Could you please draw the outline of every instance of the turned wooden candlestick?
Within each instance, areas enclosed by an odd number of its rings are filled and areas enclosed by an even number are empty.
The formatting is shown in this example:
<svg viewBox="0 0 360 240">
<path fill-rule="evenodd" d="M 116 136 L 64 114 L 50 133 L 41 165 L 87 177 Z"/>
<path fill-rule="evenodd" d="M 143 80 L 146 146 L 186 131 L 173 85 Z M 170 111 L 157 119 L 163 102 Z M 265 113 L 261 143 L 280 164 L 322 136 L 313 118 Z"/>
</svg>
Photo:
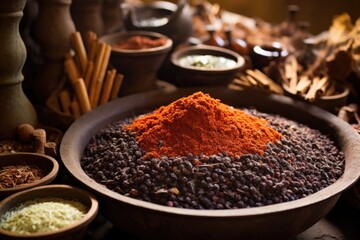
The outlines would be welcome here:
<svg viewBox="0 0 360 240">
<path fill-rule="evenodd" d="M 0 0 L 0 44 L 1 48 L 0 53 L 0 112 L 0 139 L 14 139 L 17 126 L 26 123 L 33 125 L 37 125 L 37 116 L 33 106 L 22 90 L 22 83 L 24 79 L 22 72 L 22 68 L 26 59 L 26 49 L 23 41 L 19 33 L 19 22 L 23 15 L 23 10 L 27 0 Z"/>
<path fill-rule="evenodd" d="M 70 14 L 70 6 L 72 2 L 71 0 L 38 0 L 39 6 L 39 11 L 37 20 L 35 24 L 35 36 L 41 47 L 43 62 L 40 72 L 34 84 L 34 96 L 39 103 L 44 103 L 52 93 L 59 85 L 64 75 L 63 64 L 65 53 L 69 51 L 70 47 L 70 36 L 75 30 L 75 26 Z"/>
</svg>

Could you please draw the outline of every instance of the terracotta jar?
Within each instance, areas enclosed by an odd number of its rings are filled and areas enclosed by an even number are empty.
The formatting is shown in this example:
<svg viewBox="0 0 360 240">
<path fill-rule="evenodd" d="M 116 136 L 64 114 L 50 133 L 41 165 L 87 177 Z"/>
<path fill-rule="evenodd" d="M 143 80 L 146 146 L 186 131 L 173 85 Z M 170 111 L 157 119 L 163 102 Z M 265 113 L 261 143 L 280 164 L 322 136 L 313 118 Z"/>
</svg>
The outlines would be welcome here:
<svg viewBox="0 0 360 240">
<path fill-rule="evenodd" d="M 14 138 L 16 127 L 24 123 L 29 123 L 33 125 L 37 125 L 37 116 L 33 106 L 22 90 L 22 82 L 24 79 L 22 71 L 23 66 L 26 59 L 26 49 L 23 41 L 19 33 L 19 22 L 23 15 L 23 10 L 27 0 L 0 0 L 0 44 L 1 48 L 0 55 L 0 109 L 1 113 L 0 122 L 0 139 L 7 139 Z"/>
<path fill-rule="evenodd" d="M 70 36 L 76 29 L 70 14 L 70 6 L 73 0 L 38 0 L 39 6 L 39 11 L 37 20 L 35 24 L 35 36 L 41 47 L 43 62 L 43 64 L 37 77 L 34 84 L 34 95 L 37 102 L 44 103 L 51 94 L 59 85 L 64 74 L 63 67 L 63 61 L 65 53 L 69 51 L 70 47 Z"/>
</svg>

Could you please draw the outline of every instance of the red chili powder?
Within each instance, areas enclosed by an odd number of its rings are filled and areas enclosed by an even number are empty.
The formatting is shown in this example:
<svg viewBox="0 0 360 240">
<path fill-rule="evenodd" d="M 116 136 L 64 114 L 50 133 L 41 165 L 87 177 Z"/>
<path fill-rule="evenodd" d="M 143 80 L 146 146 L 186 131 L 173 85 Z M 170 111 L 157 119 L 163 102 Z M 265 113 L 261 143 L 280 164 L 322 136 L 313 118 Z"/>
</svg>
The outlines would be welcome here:
<svg viewBox="0 0 360 240">
<path fill-rule="evenodd" d="M 113 48 L 118 49 L 134 50 L 147 49 L 157 47 L 159 47 L 165 44 L 166 44 L 166 39 L 162 38 L 153 39 L 149 37 L 137 35 L 131 37 L 124 42 L 121 42 L 117 44 L 112 45 Z"/>
<path fill-rule="evenodd" d="M 278 141 L 282 136 L 279 132 L 270 127 L 267 121 L 253 116 L 220 102 L 220 100 L 211 98 L 208 94 L 197 92 L 192 95 L 177 100 L 166 106 L 163 106 L 149 114 L 141 116 L 133 121 L 127 128 L 131 132 L 135 134 L 137 140 L 142 148 L 147 152 L 146 156 L 158 157 L 163 156 L 185 156 L 189 153 L 196 155 L 202 154 L 209 155 L 217 154 L 225 152 L 232 156 L 250 153 L 263 155 L 267 143 Z"/>
</svg>

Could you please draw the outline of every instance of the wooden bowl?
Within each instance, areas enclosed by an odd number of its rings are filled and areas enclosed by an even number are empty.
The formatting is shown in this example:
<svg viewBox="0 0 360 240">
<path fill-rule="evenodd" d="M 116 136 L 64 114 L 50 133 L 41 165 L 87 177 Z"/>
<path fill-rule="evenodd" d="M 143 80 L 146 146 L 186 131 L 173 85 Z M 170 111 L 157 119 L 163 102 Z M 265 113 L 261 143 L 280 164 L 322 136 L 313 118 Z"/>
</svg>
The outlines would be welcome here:
<svg viewBox="0 0 360 240">
<path fill-rule="evenodd" d="M 78 240 L 82 238 L 88 226 L 96 216 L 98 212 L 98 202 L 93 195 L 81 189 L 66 185 L 49 185 L 47 186 L 42 186 L 30 189 L 20 192 L 8 197 L 1 202 L 0 209 L 0 217 L 8 211 L 22 203 L 39 198 L 58 198 L 78 201 L 83 204 L 89 209 L 83 218 L 71 225 L 52 232 L 28 234 L 20 234 L 5 230 L 0 227 L 0 234 L 3 238 L 0 239 L 13 240 L 13 239 L 42 240 Z"/>
<path fill-rule="evenodd" d="M 171 56 L 171 62 L 174 67 L 175 76 L 174 76 L 176 84 L 182 87 L 207 86 L 227 86 L 234 78 L 236 73 L 243 69 L 245 65 L 245 59 L 241 56 L 235 52 L 224 48 L 205 45 L 198 45 L 194 46 L 182 48 L 174 52 Z M 207 68 L 190 66 L 186 66 L 181 63 L 181 59 L 188 56 L 192 56 L 195 55 L 207 55 L 217 57 L 221 57 L 235 61 L 235 65 L 230 67 L 222 68 Z"/>
<path fill-rule="evenodd" d="M 121 42 L 123 42 L 134 36 L 148 37 L 152 39 L 157 39 L 161 38 L 166 40 L 165 44 L 157 47 L 142 49 L 121 49 L 112 47 L 110 58 L 110 64 L 120 73 L 124 75 L 124 80 L 119 91 L 119 95 L 127 95 L 157 89 L 156 83 L 157 77 L 157 72 L 161 66 L 173 45 L 172 39 L 160 33 L 141 31 L 130 31 L 128 32 L 120 32 L 102 36 L 99 40 L 112 46 Z"/>
<path fill-rule="evenodd" d="M 22 164 L 30 165 L 34 165 L 41 169 L 43 173 L 44 177 L 39 180 L 29 184 L 20 185 L 15 187 L 11 188 L 0 189 L 0 199 L 1 199 L 17 192 L 18 192 L 39 186 L 45 185 L 51 183 L 56 177 L 58 173 L 59 169 L 59 165 L 57 161 L 53 158 L 49 156 L 35 153 L 20 152 L 18 153 L 12 153 L 0 155 L 0 167 L 15 165 L 24 165 Z"/>
<path fill-rule="evenodd" d="M 324 217 L 333 207 L 342 193 L 357 181 L 360 175 L 360 138 L 350 125 L 324 110 L 290 98 L 273 94 L 264 94 L 254 91 L 236 91 L 225 88 L 187 88 L 166 92 L 156 91 L 124 97 L 102 106 L 78 119 L 65 134 L 60 149 L 60 156 L 67 170 L 77 181 L 100 197 L 102 201 L 102 213 L 119 228 L 143 238 L 168 239 L 170 235 L 172 239 L 290 239 L 308 228 Z M 101 129 L 109 124 L 122 119 L 151 110 L 174 101 L 182 97 L 190 95 L 199 90 L 208 93 L 214 98 L 220 99 L 223 103 L 237 107 L 253 107 L 263 112 L 277 114 L 307 125 L 330 135 L 337 145 L 345 153 L 345 168 L 343 176 L 333 184 L 317 192 L 299 200 L 259 207 L 240 209 L 216 210 L 198 210 L 167 207 L 131 198 L 117 193 L 108 189 L 89 177 L 81 168 L 80 159 L 86 146 L 91 138 Z"/>
</svg>

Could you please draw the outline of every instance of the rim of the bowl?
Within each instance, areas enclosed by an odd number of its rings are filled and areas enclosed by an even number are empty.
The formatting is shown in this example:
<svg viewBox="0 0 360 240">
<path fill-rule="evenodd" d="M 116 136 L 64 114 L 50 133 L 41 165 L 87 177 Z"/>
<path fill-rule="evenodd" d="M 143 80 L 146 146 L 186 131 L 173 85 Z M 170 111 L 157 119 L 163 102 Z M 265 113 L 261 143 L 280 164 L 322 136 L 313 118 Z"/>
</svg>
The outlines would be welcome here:
<svg viewBox="0 0 360 240">
<path fill-rule="evenodd" d="M 10 231 L 5 230 L 0 227 L 0 234 L 2 234 L 19 238 L 27 238 L 47 236 L 50 237 L 63 234 L 69 231 L 75 231 L 79 226 L 84 225 L 84 227 L 90 223 L 96 216 L 98 212 L 99 208 L 99 204 L 97 200 L 93 194 L 80 188 L 69 185 L 63 184 L 54 184 L 52 185 L 41 186 L 30 189 L 16 193 L 6 198 L 0 202 L 2 206 L 3 206 L 18 198 L 31 192 L 38 191 L 43 191 L 49 189 L 60 189 L 58 190 L 64 189 L 68 191 L 74 191 L 79 192 L 83 195 L 87 197 L 91 204 L 90 204 L 88 212 L 79 220 L 72 224 L 54 231 L 48 232 L 29 234 L 22 234 Z"/>
<path fill-rule="evenodd" d="M 231 50 L 219 47 L 207 45 L 200 44 L 198 45 L 182 48 L 174 52 L 171 56 L 171 62 L 177 67 L 185 70 L 192 71 L 196 71 L 206 73 L 218 73 L 231 71 L 235 71 L 241 69 L 245 64 L 245 58 L 239 54 Z M 187 55 L 186 52 L 193 52 L 192 55 L 196 54 L 197 51 L 207 51 L 205 50 L 210 50 L 209 56 L 213 53 L 219 53 L 219 56 L 220 55 L 224 54 L 233 56 L 234 59 L 236 59 L 236 65 L 232 67 L 226 68 L 202 68 L 190 66 L 185 66 L 180 64 L 179 62 L 180 58 Z"/>
<path fill-rule="evenodd" d="M 173 43 L 172 39 L 165 35 L 160 33 L 149 31 L 127 31 L 125 32 L 118 32 L 105 35 L 104 35 L 98 39 L 103 42 L 108 43 L 107 39 L 110 38 L 123 36 L 127 36 L 128 37 L 140 35 L 141 36 L 153 37 L 158 38 L 162 38 L 166 40 L 166 44 L 156 47 L 144 49 L 120 49 L 111 47 L 111 51 L 115 53 L 133 54 L 140 53 L 150 53 L 157 52 L 163 50 L 163 51 L 170 50 L 173 45 Z"/>
<path fill-rule="evenodd" d="M 38 157 L 51 162 L 52 164 L 52 168 L 50 172 L 42 178 L 32 183 L 28 184 L 21 185 L 11 188 L 0 189 L 0 193 L 4 194 L 6 193 L 10 193 L 14 191 L 20 191 L 34 187 L 45 183 L 53 179 L 57 176 L 59 169 L 59 165 L 57 161 L 52 157 L 47 155 L 35 153 L 25 152 L 19 152 L 15 153 L 11 153 L 5 154 L 0 155 L 0 162 L 2 157 L 3 158 L 4 158 L 10 155 L 15 156 L 13 155 L 24 156 L 24 155 Z M 18 162 L 27 162 L 30 160 L 22 160 Z"/>
<path fill-rule="evenodd" d="M 99 114 L 105 115 L 107 113 L 109 117 L 114 116 L 114 113 L 109 113 L 109 109 L 113 109 L 114 106 L 121 106 L 126 102 L 131 102 L 139 98 L 146 98 L 149 92 L 123 97 L 101 106 L 96 109 L 81 116 L 78 120 L 73 123 L 65 134 L 60 149 L 61 158 L 65 166 L 69 173 L 85 186 L 98 194 L 121 202 L 136 207 L 159 212 L 166 214 L 173 214 L 181 216 L 212 218 L 232 218 L 256 216 L 271 214 L 275 212 L 282 212 L 304 207 L 321 202 L 340 194 L 356 182 L 360 177 L 360 157 L 352 152 L 350 158 L 355 158 L 359 160 L 354 162 L 355 167 L 350 168 L 345 165 L 344 173 L 336 182 L 317 192 L 297 200 L 281 203 L 258 207 L 236 209 L 214 210 L 202 210 L 178 208 L 165 206 L 136 199 L 122 195 L 111 190 L 91 179 L 83 170 L 80 165 L 80 161 L 72 157 L 69 148 L 71 148 L 72 141 L 81 139 L 80 135 L 89 131 L 94 127 L 86 125 L 90 119 L 95 124 L 100 124 L 101 120 L 96 119 Z M 347 138 L 355 141 L 351 144 L 347 143 L 346 147 L 360 150 L 360 137 L 352 128 L 349 124 L 339 119 L 334 115 L 317 107 L 287 97 L 274 94 L 266 94 L 268 101 L 274 101 L 282 104 L 291 105 L 295 105 L 315 117 L 328 122 L 334 127 L 345 129 Z M 161 92 L 161 94 L 172 94 L 177 91 L 189 91 L 188 94 L 195 92 L 194 88 L 189 88 L 165 92 Z M 225 91 L 238 92 L 238 91 L 227 89 Z M 76 135 L 73 131 L 77 128 Z M 80 134 L 78 130 L 83 128 Z M 355 177 L 349 177 L 355 175 Z"/>
</svg>

